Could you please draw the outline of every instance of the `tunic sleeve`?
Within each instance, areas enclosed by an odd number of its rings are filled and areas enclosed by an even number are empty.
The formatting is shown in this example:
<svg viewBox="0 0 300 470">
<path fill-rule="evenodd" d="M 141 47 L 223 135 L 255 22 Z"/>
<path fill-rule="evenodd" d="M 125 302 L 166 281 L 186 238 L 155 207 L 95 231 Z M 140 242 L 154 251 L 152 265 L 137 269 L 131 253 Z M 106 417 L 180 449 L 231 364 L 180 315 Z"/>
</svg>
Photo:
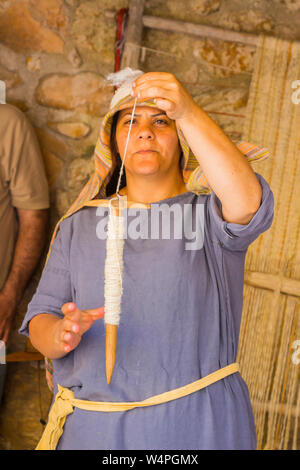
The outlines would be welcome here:
<svg viewBox="0 0 300 470">
<path fill-rule="evenodd" d="M 28 308 L 22 324 L 18 332 L 29 337 L 29 330 L 28 328 L 30 320 L 35 316 L 42 313 L 49 313 L 63 318 L 61 308 L 64 303 L 73 301 L 71 281 L 69 266 L 69 256 L 71 236 L 71 220 L 65 219 L 60 224 L 58 232 L 52 246 L 49 258 L 44 268 L 36 291 L 31 301 L 28 305 Z"/>
<path fill-rule="evenodd" d="M 252 242 L 262 233 L 271 227 L 274 216 L 274 197 L 269 185 L 265 179 L 259 174 L 255 172 L 256 175 L 262 187 L 262 200 L 259 208 L 251 220 L 247 225 L 244 225 L 228 222 L 223 219 L 221 210 L 222 206 L 220 201 L 216 194 L 212 191 L 208 201 L 208 216 L 210 220 L 210 226 L 213 234 L 218 240 L 222 246 L 231 251 L 245 251 Z"/>
</svg>

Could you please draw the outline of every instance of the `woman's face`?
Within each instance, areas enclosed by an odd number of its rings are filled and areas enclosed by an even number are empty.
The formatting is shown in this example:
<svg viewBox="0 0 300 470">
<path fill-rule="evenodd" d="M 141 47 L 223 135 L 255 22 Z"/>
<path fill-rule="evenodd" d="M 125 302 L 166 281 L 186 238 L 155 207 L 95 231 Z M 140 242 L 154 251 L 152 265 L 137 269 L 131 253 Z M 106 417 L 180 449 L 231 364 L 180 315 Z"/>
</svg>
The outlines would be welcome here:
<svg viewBox="0 0 300 470">
<path fill-rule="evenodd" d="M 169 171 L 171 167 L 178 164 L 181 151 L 175 124 L 175 121 L 169 119 L 165 112 L 160 109 L 146 106 L 141 107 L 136 107 L 134 116 L 124 164 L 126 171 L 138 175 L 148 175 L 163 174 Z M 132 107 L 120 111 L 116 128 L 116 139 L 118 151 L 123 161 L 124 152 L 131 118 Z"/>
</svg>

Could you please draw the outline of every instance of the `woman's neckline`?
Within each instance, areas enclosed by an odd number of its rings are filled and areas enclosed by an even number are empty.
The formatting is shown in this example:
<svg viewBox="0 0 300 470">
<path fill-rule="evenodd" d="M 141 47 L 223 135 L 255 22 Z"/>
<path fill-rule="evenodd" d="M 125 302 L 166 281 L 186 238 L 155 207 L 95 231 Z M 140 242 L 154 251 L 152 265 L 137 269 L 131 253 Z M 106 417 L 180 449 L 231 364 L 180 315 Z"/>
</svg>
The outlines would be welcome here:
<svg viewBox="0 0 300 470">
<path fill-rule="evenodd" d="M 195 194 L 191 191 L 186 191 L 186 192 L 167 198 L 152 202 L 146 203 L 144 204 L 149 204 L 149 205 L 162 203 L 163 202 L 167 202 L 179 199 L 183 197 L 185 197 L 191 194 Z M 107 196 L 103 199 L 110 199 L 114 196 L 112 195 L 111 196 Z"/>
</svg>

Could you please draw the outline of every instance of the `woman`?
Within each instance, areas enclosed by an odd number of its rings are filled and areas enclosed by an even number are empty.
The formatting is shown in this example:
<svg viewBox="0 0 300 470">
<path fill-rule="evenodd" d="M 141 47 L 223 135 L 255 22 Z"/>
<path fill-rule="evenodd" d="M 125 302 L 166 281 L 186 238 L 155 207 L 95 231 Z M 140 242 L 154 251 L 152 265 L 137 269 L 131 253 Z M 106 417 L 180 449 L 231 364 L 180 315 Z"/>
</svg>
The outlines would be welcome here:
<svg viewBox="0 0 300 470">
<path fill-rule="evenodd" d="M 96 172 L 60 225 L 36 293 L 30 304 L 20 332 L 29 335 L 33 345 L 47 357 L 54 360 L 54 395 L 60 385 L 80 400 L 101 402 L 136 402 L 188 384 L 234 362 L 236 357 L 242 308 L 244 260 L 249 244 L 272 225 L 274 204 L 273 194 L 265 179 L 253 171 L 247 160 L 254 155 L 244 155 L 203 111 L 174 76 L 166 73 L 145 73 L 135 80 L 132 96 L 121 87 L 116 93 L 109 112 L 105 117 L 95 152 Z M 195 393 L 158 405 L 112 413 L 89 411 L 70 406 L 63 428 L 56 438 L 58 449 L 256 449 L 255 426 L 247 386 L 237 371 Z M 151 211 L 144 211 L 142 219 L 148 223 L 156 209 L 165 209 L 162 220 L 175 206 L 177 211 L 168 239 L 147 237 L 125 238 L 122 307 L 121 320 L 118 330 L 117 358 L 111 383 L 107 385 L 105 371 L 104 284 L 105 241 L 97 235 L 97 224 L 104 220 L 95 207 L 84 207 L 84 201 L 97 197 L 108 198 L 115 196 L 116 180 L 124 154 L 135 99 L 137 103 L 124 163 L 126 179 L 120 192 L 129 200 L 150 205 Z M 184 225 L 182 237 L 175 236 L 175 231 Z M 264 156 L 262 152 L 255 155 L 257 160 Z M 195 235 L 196 241 L 191 242 L 191 234 Z M 128 223 L 131 216 L 128 208 Z"/>
</svg>

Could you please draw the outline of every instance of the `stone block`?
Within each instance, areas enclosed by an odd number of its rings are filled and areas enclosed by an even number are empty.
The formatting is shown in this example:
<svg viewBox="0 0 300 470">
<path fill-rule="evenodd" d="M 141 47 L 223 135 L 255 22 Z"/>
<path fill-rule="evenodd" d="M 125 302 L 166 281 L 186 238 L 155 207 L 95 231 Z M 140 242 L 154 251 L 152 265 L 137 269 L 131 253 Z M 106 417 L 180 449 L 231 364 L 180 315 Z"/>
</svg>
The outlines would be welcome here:
<svg viewBox="0 0 300 470">
<path fill-rule="evenodd" d="M 26 58 L 26 65 L 27 69 L 31 72 L 35 72 L 40 71 L 41 65 L 40 57 L 36 56 L 30 56 Z"/>
<path fill-rule="evenodd" d="M 300 0 L 283 0 L 285 5 L 286 5 L 288 9 L 292 11 L 296 11 L 300 10 Z"/>
<path fill-rule="evenodd" d="M 44 129 L 43 128 L 35 127 L 35 131 L 36 133 L 42 150 L 45 149 L 62 159 L 65 159 L 67 154 L 67 147 L 65 143 L 50 132 L 48 132 Z"/>
<path fill-rule="evenodd" d="M 58 132 L 63 135 L 73 139 L 81 139 L 89 135 L 91 128 L 88 124 L 81 122 L 49 122 L 48 125 L 50 128 Z"/>
<path fill-rule="evenodd" d="M 97 116 L 103 116 L 107 110 L 113 93 L 112 87 L 108 87 L 104 79 L 98 74 L 91 72 L 81 72 L 76 75 L 58 74 L 52 74 L 42 79 L 36 91 L 36 98 L 39 104 L 49 107 L 67 110 L 76 110 Z"/>
<path fill-rule="evenodd" d="M 195 16 L 205 16 L 215 12 L 220 8 L 221 0 L 187 0 L 184 10 L 188 10 Z M 171 13 L 179 18 L 182 13 L 183 8 L 181 2 L 174 2 L 174 0 L 168 0 L 167 5 Z"/>
<path fill-rule="evenodd" d="M 94 163 L 93 159 L 75 158 L 70 164 L 67 171 L 67 186 L 71 189 L 79 192 L 83 187 L 94 172 Z"/>
<path fill-rule="evenodd" d="M 23 83 L 22 82 L 21 78 L 17 72 L 8 70 L 0 64 L 0 80 L 4 81 L 7 89 L 13 88 L 18 86 Z"/>
<path fill-rule="evenodd" d="M 50 189 L 51 188 L 56 184 L 57 180 L 60 175 L 63 166 L 63 162 L 54 154 L 48 150 L 44 148 L 43 147 L 42 152 L 44 159 L 46 173 L 49 185 Z"/>
<path fill-rule="evenodd" d="M 64 49 L 64 42 L 60 36 L 34 18 L 32 16 L 28 8 L 28 0 L 23 2 L 19 1 L 14 1 L 10 2 L 8 8 L 0 11 L 0 42 L 1 42 L 15 51 L 21 53 L 27 51 L 43 51 L 51 53 L 62 53 Z"/>
<path fill-rule="evenodd" d="M 40 23 L 52 29 L 55 29 L 63 33 L 65 31 L 67 20 L 63 0 L 29 0 L 29 7 L 32 17 L 36 19 Z"/>
</svg>

